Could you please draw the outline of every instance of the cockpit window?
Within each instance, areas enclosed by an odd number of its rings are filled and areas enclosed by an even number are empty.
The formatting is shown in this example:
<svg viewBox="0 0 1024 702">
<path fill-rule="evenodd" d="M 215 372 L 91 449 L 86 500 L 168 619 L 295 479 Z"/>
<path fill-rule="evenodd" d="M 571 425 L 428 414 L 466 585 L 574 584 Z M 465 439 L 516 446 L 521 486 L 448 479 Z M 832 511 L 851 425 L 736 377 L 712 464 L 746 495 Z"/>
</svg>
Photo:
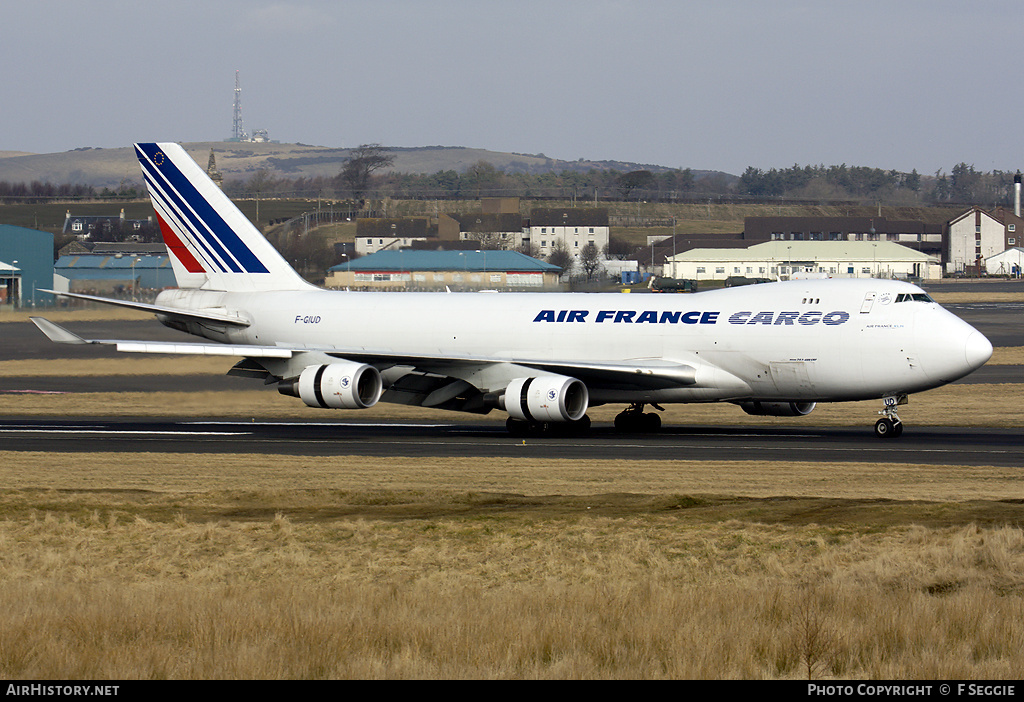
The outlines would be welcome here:
<svg viewBox="0 0 1024 702">
<path fill-rule="evenodd" d="M 925 302 L 933 303 L 934 301 L 927 293 L 902 293 L 897 295 L 895 302 L 898 303 L 910 301 Z"/>
</svg>

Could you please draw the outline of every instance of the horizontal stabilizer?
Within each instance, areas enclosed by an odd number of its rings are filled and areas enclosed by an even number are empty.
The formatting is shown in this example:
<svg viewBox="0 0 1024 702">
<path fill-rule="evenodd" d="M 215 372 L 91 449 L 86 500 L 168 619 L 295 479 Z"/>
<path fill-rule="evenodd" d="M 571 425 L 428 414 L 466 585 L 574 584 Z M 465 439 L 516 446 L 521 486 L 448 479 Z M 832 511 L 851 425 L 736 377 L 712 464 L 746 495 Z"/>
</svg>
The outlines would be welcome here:
<svg viewBox="0 0 1024 702">
<path fill-rule="evenodd" d="M 52 341 L 56 343 L 71 344 L 82 344 L 93 343 L 88 341 L 68 330 L 42 317 L 30 317 L 29 319 Z"/>
<path fill-rule="evenodd" d="M 188 310 L 166 307 L 145 303 L 107 298 L 91 295 L 50 290 L 40 290 L 51 294 L 105 304 L 133 309 L 154 314 L 164 315 L 175 318 L 216 322 L 242 327 L 248 327 L 250 322 L 237 316 L 206 311 Z"/>
</svg>

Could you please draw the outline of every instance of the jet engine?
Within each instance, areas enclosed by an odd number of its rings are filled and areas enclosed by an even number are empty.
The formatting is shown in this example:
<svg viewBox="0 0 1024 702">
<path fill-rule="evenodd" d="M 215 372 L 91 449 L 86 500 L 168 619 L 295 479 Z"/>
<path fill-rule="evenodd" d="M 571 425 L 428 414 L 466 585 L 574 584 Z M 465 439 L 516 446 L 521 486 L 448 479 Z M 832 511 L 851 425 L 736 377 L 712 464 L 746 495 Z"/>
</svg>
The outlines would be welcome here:
<svg viewBox="0 0 1024 702">
<path fill-rule="evenodd" d="M 308 406 L 322 408 L 353 409 L 364 409 L 373 406 L 380 398 L 383 387 L 381 376 L 378 370 L 370 365 L 350 362 L 306 367 L 297 378 L 285 380 L 279 383 L 278 390 L 282 394 L 298 397 Z"/>
<path fill-rule="evenodd" d="M 499 405 L 503 409 L 512 417 L 521 420 L 543 422 L 560 422 L 577 421 L 585 415 L 589 404 L 589 394 L 585 384 L 576 378 L 557 375 L 546 375 L 541 376 L 513 379 L 506 388 Z"/>
<path fill-rule="evenodd" d="M 790 417 L 795 416 L 804 416 L 810 413 L 815 407 L 817 403 L 811 402 L 775 402 L 750 401 L 738 403 L 741 408 L 749 415 Z"/>
</svg>

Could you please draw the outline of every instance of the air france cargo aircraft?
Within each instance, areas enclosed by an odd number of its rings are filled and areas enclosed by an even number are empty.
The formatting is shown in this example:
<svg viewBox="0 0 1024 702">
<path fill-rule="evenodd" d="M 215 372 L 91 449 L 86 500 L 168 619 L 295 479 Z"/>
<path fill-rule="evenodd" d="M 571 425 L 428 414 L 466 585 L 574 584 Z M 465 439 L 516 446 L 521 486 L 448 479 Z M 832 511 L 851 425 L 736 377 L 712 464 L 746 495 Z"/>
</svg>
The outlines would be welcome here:
<svg viewBox="0 0 1024 702">
<path fill-rule="evenodd" d="M 810 414 L 816 403 L 876 399 L 883 403 L 875 434 L 893 438 L 903 433 L 897 410 L 909 394 L 945 385 L 979 368 L 992 356 L 992 345 L 982 334 L 938 305 L 920 287 L 893 280 L 800 280 L 679 295 L 512 293 L 387 293 L 326 291 L 304 281 L 178 144 L 141 143 L 135 147 L 180 288 L 161 292 L 153 305 L 71 294 L 65 295 L 151 311 L 163 324 L 208 340 L 197 344 L 118 340 L 86 340 L 40 317 L 33 320 L 55 342 L 113 344 L 122 352 L 242 356 L 228 374 L 258 378 L 314 408 L 366 409 L 380 401 L 479 413 L 503 410 L 511 433 L 589 428 L 588 408 L 613 402 L 627 405 L 614 422 L 619 431 L 651 431 L 660 427 L 660 417 L 643 409 L 667 403 L 729 402 L 754 415 L 797 416 Z"/>
</svg>

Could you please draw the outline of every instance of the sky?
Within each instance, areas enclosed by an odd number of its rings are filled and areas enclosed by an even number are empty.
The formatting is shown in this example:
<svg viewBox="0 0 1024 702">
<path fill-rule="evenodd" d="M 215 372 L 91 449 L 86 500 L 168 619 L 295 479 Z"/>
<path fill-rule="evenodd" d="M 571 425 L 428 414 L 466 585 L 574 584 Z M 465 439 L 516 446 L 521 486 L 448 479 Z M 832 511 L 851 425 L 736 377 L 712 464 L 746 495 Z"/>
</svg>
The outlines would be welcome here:
<svg viewBox="0 0 1024 702">
<path fill-rule="evenodd" d="M 1024 103 L 1018 47 L 1024 22 L 1024 3 L 1019 0 L 411 0 L 176 0 L 170 3 L 141 0 L 38 0 L 4 5 L 0 42 L 0 151 L 59 152 L 81 147 L 122 147 L 137 141 L 218 141 L 231 136 L 235 72 L 240 71 L 245 128 L 268 130 L 271 140 L 340 147 L 371 143 L 404 147 L 445 145 L 534 154 L 567 160 L 617 160 L 740 174 L 749 166 L 762 169 L 844 164 L 932 174 L 964 162 L 984 171 L 1024 169 L 1019 129 Z"/>
</svg>

